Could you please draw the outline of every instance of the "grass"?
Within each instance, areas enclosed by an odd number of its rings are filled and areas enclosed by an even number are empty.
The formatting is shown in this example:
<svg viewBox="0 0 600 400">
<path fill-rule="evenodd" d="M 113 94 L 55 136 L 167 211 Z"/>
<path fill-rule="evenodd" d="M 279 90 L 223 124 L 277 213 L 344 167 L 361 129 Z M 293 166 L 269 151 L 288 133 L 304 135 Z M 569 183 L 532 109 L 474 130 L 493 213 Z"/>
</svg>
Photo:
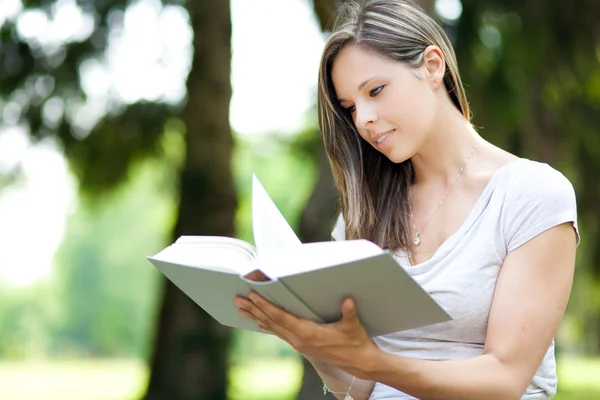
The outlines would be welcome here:
<svg viewBox="0 0 600 400">
<path fill-rule="evenodd" d="M 146 383 L 147 377 L 147 369 L 143 362 L 129 359 L 91 360 L 57 360 L 22 362 L 0 362 L 0 399 L 5 400 L 131 400 L 138 398 Z"/>
<path fill-rule="evenodd" d="M 239 364 L 232 366 L 229 372 L 229 377 L 230 383 L 229 394 L 231 400 L 292 400 L 300 387 L 302 374 L 302 365 L 299 360 L 291 359 L 277 359 L 273 360 L 262 360 L 249 363 Z"/>
<path fill-rule="evenodd" d="M 557 370 L 559 377 L 559 390 L 555 400 L 595 400 L 600 399 L 600 358 L 587 358 L 564 356 L 558 360 Z"/>
<path fill-rule="evenodd" d="M 113 360 L 56 360 L 25 362 L 0 362 L 0 400 L 138 400 L 144 392 L 148 376 L 147 366 L 139 360 L 115 359 Z M 301 363 L 293 359 L 266 359 L 232 366 L 230 370 L 230 400 L 293 400 L 299 388 L 301 375 Z M 600 400 L 600 358 L 564 358 L 559 361 L 559 392 L 554 400 Z"/>
</svg>

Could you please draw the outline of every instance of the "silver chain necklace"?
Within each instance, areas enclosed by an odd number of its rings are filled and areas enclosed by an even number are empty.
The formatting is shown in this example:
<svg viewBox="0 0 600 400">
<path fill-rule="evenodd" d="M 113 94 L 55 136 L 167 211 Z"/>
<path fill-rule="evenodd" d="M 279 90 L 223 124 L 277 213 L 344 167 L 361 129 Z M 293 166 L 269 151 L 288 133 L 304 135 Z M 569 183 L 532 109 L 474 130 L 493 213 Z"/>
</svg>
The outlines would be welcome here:
<svg viewBox="0 0 600 400">
<path fill-rule="evenodd" d="M 426 222 L 420 231 L 418 230 L 414 216 L 413 211 L 410 193 L 410 188 L 409 191 L 408 199 L 410 211 L 410 215 L 413 221 L 414 227 L 414 231 L 413 242 L 417 247 L 421 242 L 420 235 L 425 229 L 433 217 L 444 202 L 452 191 L 459 179 L 462 175 L 465 168 L 472 157 L 474 153 L 478 146 L 478 143 L 476 143 L 456 177 L 454 181 L 448 190 Z"/>
</svg>

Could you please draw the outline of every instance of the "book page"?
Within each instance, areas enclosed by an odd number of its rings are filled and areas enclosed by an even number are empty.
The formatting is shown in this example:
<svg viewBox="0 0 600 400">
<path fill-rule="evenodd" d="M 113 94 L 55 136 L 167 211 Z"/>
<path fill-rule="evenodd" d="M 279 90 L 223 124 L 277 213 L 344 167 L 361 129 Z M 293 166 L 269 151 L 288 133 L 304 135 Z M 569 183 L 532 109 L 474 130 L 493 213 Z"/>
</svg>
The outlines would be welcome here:
<svg viewBox="0 0 600 400">
<path fill-rule="evenodd" d="M 279 277 L 280 278 L 293 275 L 356 261 L 383 254 L 385 252 L 378 245 L 366 240 L 349 240 L 347 241 L 339 241 L 319 242 L 303 244 L 302 246 L 284 251 L 277 251 L 268 255 L 264 258 L 260 259 L 259 263 L 261 271 L 271 278 Z"/>
<path fill-rule="evenodd" d="M 224 237 L 202 236 L 182 236 L 173 244 L 151 258 L 157 260 L 174 264 L 228 273 L 245 274 L 256 268 L 255 264 L 256 254 L 255 249 L 249 244 L 243 241 L 237 239 Z"/>
<path fill-rule="evenodd" d="M 253 232 L 256 249 L 260 259 L 266 256 L 277 252 L 290 250 L 294 248 L 301 247 L 301 242 L 265 190 L 255 175 L 253 175 L 252 200 L 252 214 Z"/>
</svg>

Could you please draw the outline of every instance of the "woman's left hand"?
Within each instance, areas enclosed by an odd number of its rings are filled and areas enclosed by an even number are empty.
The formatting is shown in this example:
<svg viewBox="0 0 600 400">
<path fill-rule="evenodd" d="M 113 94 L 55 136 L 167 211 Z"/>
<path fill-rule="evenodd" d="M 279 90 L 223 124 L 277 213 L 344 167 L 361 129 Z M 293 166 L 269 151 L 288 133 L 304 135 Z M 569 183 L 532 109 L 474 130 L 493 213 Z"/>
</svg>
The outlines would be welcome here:
<svg viewBox="0 0 600 400">
<path fill-rule="evenodd" d="M 327 324 L 320 324 L 309 320 L 298 318 L 276 306 L 255 292 L 250 292 L 248 298 L 239 296 L 235 298 L 235 304 L 240 308 L 239 314 L 257 322 L 260 328 L 271 332 L 291 345 L 294 349 L 305 357 L 315 359 L 328 364 L 336 366 L 359 378 L 365 378 L 365 374 L 379 349 L 368 335 L 358 318 L 355 302 L 349 298 L 344 300 L 341 307 L 342 317 L 339 321 Z"/>
</svg>

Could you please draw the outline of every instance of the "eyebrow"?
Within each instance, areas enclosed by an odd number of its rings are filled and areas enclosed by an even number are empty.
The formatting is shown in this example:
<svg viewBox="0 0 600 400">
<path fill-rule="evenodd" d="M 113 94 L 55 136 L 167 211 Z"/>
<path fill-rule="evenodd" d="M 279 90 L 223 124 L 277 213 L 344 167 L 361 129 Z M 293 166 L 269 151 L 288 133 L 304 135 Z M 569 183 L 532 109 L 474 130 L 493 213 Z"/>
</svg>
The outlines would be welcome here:
<svg viewBox="0 0 600 400">
<path fill-rule="evenodd" d="M 374 76 L 366 80 L 358 86 L 358 91 L 362 90 L 369 82 L 377 78 L 379 78 L 379 76 Z M 341 98 L 337 98 L 340 103 L 347 101 L 349 101 Z"/>
</svg>

